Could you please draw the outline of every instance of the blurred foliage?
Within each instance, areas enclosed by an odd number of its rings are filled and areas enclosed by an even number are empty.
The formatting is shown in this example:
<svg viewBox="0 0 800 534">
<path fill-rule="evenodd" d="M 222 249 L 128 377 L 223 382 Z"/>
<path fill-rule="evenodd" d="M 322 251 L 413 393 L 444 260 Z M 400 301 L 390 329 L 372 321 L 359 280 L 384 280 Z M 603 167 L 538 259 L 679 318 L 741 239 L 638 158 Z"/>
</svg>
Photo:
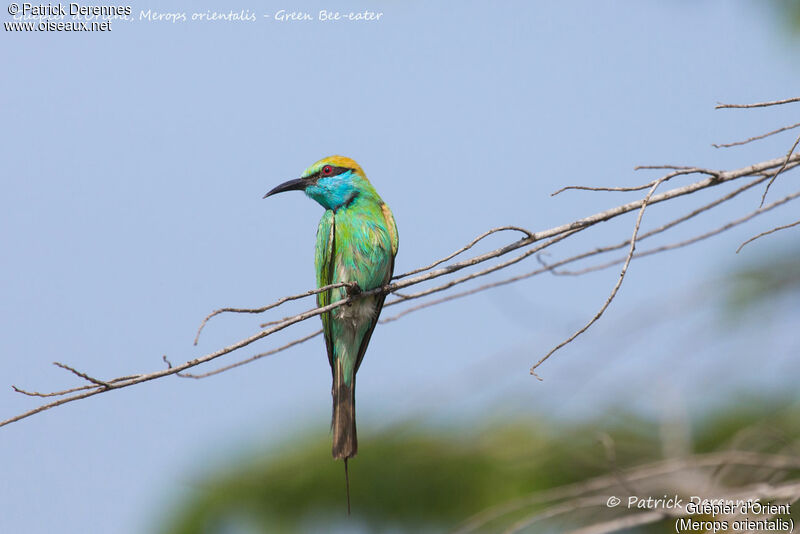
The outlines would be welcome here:
<svg viewBox="0 0 800 534">
<path fill-rule="evenodd" d="M 772 0 L 777 16 L 780 17 L 787 27 L 797 34 L 800 34 L 800 0 Z"/>
<path fill-rule="evenodd" d="M 438 428 L 416 424 L 392 427 L 379 433 L 361 432 L 360 453 L 350 464 L 353 517 L 346 518 L 343 462 L 330 459 L 329 436 L 322 434 L 302 434 L 291 437 L 281 446 L 240 457 L 236 465 L 222 465 L 204 476 L 187 499 L 173 507 L 162 530 L 163 534 L 251 534 L 281 532 L 449 532 L 478 512 L 524 497 L 663 459 L 665 429 L 642 417 L 614 413 L 594 421 L 581 423 L 548 420 L 484 421 L 471 428 Z M 766 404 L 764 398 L 735 398 L 724 411 L 707 414 L 691 423 L 691 454 L 732 449 L 800 455 L 800 406 L 789 399 L 778 399 Z M 749 314 L 776 300 L 800 292 L 800 250 L 789 250 L 777 255 L 763 255 L 759 261 L 734 272 L 729 278 L 729 309 L 735 314 Z M 480 532 L 500 532 L 515 522 L 538 512 L 543 505 L 528 504 L 507 512 L 483 526 Z M 555 527 L 549 522 L 545 530 L 529 528 L 526 532 L 563 532 L 588 520 L 578 512 L 563 515 Z M 730 482 L 743 485 L 771 480 L 775 473 L 727 470 Z M 674 522 L 664 521 L 625 531 L 631 534 L 674 532 Z M 606 511 L 595 507 L 588 519 Z M 769 314 L 756 313 L 764 321 Z"/>
<path fill-rule="evenodd" d="M 478 512 L 528 496 L 663 459 L 665 429 L 642 417 L 615 413 L 591 422 L 579 423 L 549 420 L 482 421 L 470 429 L 433 427 L 416 424 L 392 427 L 379 433 L 361 432 L 360 453 L 350 464 L 353 517 L 347 519 L 343 464 L 330 458 L 329 436 L 322 434 L 295 435 L 266 454 L 263 450 L 241 458 L 236 465 L 222 465 L 204 477 L 187 500 L 174 506 L 161 531 L 166 534 L 251 534 L 281 532 L 449 532 Z M 731 449 L 800 455 L 800 406 L 789 399 L 737 398 L 724 411 L 702 415 L 690 425 L 691 454 Z M 728 310 L 737 315 L 754 315 L 763 322 L 770 314 L 759 313 L 765 305 L 800 293 L 800 249 L 764 255 L 756 262 L 741 268 L 728 277 Z M 501 532 L 516 521 L 541 511 L 543 505 L 528 505 L 507 512 L 483 526 L 480 532 Z M 564 514 L 555 528 L 550 521 L 545 530 L 529 529 L 525 532 L 562 532 L 608 511 L 596 508 L 588 518 L 579 511 Z M 774 480 L 776 473 L 725 470 L 730 476 L 726 482 L 743 485 Z M 669 520 L 625 531 L 629 533 L 673 533 L 675 524 Z M 693 474 L 692 484 L 703 486 Z"/>
<path fill-rule="evenodd" d="M 775 298 L 782 297 L 800 292 L 800 250 L 792 250 L 773 255 L 769 255 L 748 266 L 737 269 L 730 278 L 731 288 L 728 297 L 729 310 L 735 315 L 739 315 Z"/>
<path fill-rule="evenodd" d="M 377 434 L 363 433 L 359 455 L 350 464 L 353 517 L 346 519 L 343 462 L 331 460 L 327 435 L 300 435 L 266 455 L 255 454 L 235 466 L 220 466 L 218 473 L 209 475 L 192 496 L 173 511 L 163 532 L 170 534 L 206 534 L 296 532 L 449 532 L 476 512 L 540 491 L 576 482 L 663 458 L 659 428 L 649 420 L 615 415 L 592 423 L 565 423 L 558 421 L 519 421 L 500 425 L 488 421 L 470 430 L 445 430 L 412 425 L 392 428 Z M 785 451 L 786 444 L 800 440 L 800 406 L 777 403 L 771 407 L 750 399 L 741 399 L 741 403 L 697 421 L 691 431 L 696 453 L 723 449 L 752 435 L 759 453 Z M 537 509 L 527 506 L 488 523 L 481 532 L 497 532 Z M 657 533 L 674 531 L 670 521 L 625 532 Z"/>
</svg>

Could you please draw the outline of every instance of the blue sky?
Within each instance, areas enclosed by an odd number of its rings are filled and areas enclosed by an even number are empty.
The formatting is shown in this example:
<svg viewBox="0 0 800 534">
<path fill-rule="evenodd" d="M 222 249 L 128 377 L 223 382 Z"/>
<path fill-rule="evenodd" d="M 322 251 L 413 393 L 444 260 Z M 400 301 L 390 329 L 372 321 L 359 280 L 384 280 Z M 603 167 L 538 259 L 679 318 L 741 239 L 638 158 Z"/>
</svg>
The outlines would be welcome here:
<svg viewBox="0 0 800 534">
<path fill-rule="evenodd" d="M 540 231 L 635 198 L 577 191 L 551 198 L 549 193 L 568 184 L 633 185 L 654 177 L 632 171 L 635 165 L 664 163 L 733 168 L 783 155 L 794 140 L 790 133 L 736 150 L 714 150 L 710 143 L 738 140 L 798 121 L 796 108 L 714 111 L 716 101 L 740 103 L 796 96 L 800 76 L 794 64 L 799 42 L 785 33 L 775 14 L 754 2 L 510 2 L 506 4 L 402 2 L 336 2 L 235 7 L 273 16 L 279 9 L 358 11 L 368 7 L 385 13 L 379 22 L 148 22 L 137 17 L 154 4 L 132 3 L 134 22 L 114 21 L 112 33 L 2 33 L 2 208 L 0 212 L 0 347 L 0 419 L 28 409 L 35 403 L 11 391 L 10 384 L 42 391 L 76 385 L 76 380 L 49 362 L 59 360 L 103 378 L 157 370 L 165 353 L 176 363 L 206 353 L 256 331 L 259 320 L 251 317 L 225 317 L 210 325 L 197 349 L 191 343 L 198 323 L 210 310 L 223 306 L 257 306 L 312 287 L 314 234 L 322 209 L 299 193 L 262 200 L 262 194 L 324 156 L 337 153 L 356 158 L 394 212 L 401 238 L 396 272 L 404 272 L 444 255 L 490 227 L 512 224 Z M 686 412 L 723 400 L 725 392 L 780 390 L 797 370 L 797 343 L 779 319 L 730 335 L 718 325 L 719 302 L 711 290 L 726 272 L 796 243 L 796 233 L 784 232 L 733 254 L 740 242 L 764 229 L 796 219 L 791 205 L 699 246 L 634 262 L 617 300 L 598 326 L 540 368 L 544 383 L 528 376 L 529 365 L 594 314 L 617 279 L 616 269 L 571 279 L 541 277 L 418 313 L 377 329 L 359 376 L 359 430 L 419 415 L 432 422 L 473 418 L 478 414 L 584 417 L 619 406 L 655 414 L 672 398 Z M 321 339 L 202 382 L 168 378 L 65 406 L 0 429 L 3 474 L 1 532 L 84 532 L 88 519 L 112 533 L 148 532 L 172 502 L 192 488 L 198 473 L 245 448 L 285 441 L 296 428 L 328 425 L 330 375 Z M 672 234 L 676 241 L 756 208 L 760 193 L 754 193 Z M 603 224 L 580 242 L 588 247 L 628 237 L 633 218 Z M 226 3 L 158 3 L 159 11 L 192 12 L 231 9 Z M 644 226 L 654 225 L 695 202 L 688 200 L 647 211 Z M 252 349 L 264 350 L 318 327 L 312 320 Z M 773 187 L 772 200 L 797 188 L 791 173 Z"/>
</svg>

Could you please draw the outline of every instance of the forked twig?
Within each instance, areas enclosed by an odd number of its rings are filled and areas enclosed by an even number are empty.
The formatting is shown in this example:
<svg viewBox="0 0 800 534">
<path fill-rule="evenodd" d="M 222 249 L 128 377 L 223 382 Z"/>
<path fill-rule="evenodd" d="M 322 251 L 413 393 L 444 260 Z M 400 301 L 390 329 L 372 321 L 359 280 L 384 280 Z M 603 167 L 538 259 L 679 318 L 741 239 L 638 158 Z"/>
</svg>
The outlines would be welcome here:
<svg viewBox="0 0 800 534">
<path fill-rule="evenodd" d="M 97 379 L 75 369 L 65 364 L 58 362 L 53 362 L 53 365 L 66 370 L 85 380 L 86 380 L 96 385 L 101 386 L 106 388 L 111 387 L 111 383 Z"/>
<path fill-rule="evenodd" d="M 225 313 L 259 314 L 279 306 L 287 302 L 300 299 L 318 294 L 328 290 L 343 287 L 351 287 L 355 284 L 352 282 L 339 282 L 314 289 L 301 293 L 281 298 L 271 304 L 257 308 L 237 308 L 229 307 L 217 309 L 205 317 L 202 321 L 199 327 L 194 341 L 194 345 L 198 344 L 200 334 L 210 319 L 220 314 Z M 281 321 L 277 321 L 268 324 L 276 324 Z"/>
<path fill-rule="evenodd" d="M 679 169 L 663 177 L 643 185 L 627 187 L 605 187 L 583 186 L 569 186 L 563 187 L 550 195 L 555 196 L 567 190 L 578 190 L 616 192 L 630 192 L 644 190 L 652 187 L 657 183 L 662 183 L 676 176 L 685 175 L 696 173 L 707 174 L 713 176 L 717 176 L 719 172 L 693 167 L 673 167 Z M 674 168 L 665 166 L 636 166 L 635 170 L 653 169 Z"/>
<path fill-rule="evenodd" d="M 632 236 L 630 240 L 630 248 L 625 262 L 621 270 L 618 280 L 604 304 L 591 320 L 568 338 L 557 345 L 546 354 L 535 364 L 530 368 L 530 374 L 541 380 L 541 378 L 536 374 L 535 370 L 555 352 L 566 345 L 571 342 L 591 327 L 604 313 L 613 300 L 621 286 L 634 253 L 638 234 L 642 219 L 646 208 L 649 202 L 659 185 L 668 178 L 664 177 L 653 184 L 647 195 L 643 200 L 637 217 Z"/>
</svg>

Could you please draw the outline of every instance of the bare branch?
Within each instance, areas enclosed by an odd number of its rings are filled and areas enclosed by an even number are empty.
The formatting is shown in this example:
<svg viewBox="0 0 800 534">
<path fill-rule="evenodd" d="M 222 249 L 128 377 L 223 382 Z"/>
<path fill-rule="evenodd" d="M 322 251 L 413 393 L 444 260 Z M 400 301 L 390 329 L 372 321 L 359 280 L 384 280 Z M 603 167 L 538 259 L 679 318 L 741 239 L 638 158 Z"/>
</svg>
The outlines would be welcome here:
<svg viewBox="0 0 800 534">
<path fill-rule="evenodd" d="M 391 322 L 416 311 L 478 293 L 493 288 L 509 284 L 547 272 L 551 272 L 559 275 L 580 275 L 614 266 L 624 262 L 627 257 L 622 257 L 603 264 L 589 267 L 576 271 L 555 271 L 558 267 L 599 254 L 620 248 L 630 243 L 627 239 L 622 244 L 598 248 L 590 252 L 570 257 L 552 264 L 548 264 L 541 261 L 543 268 L 490 283 L 471 289 L 419 304 L 380 321 L 382 323 Z M 634 254 L 633 260 L 660 252 L 681 248 L 724 232 L 780 205 L 800 197 L 799 191 L 763 208 L 754 211 L 746 216 L 730 222 L 716 229 L 683 241 L 649 249 L 640 253 Z M 639 236 L 638 242 L 680 222 L 687 217 L 682 217 L 658 229 Z M 758 180 L 745 188 L 752 187 L 764 180 Z M 399 299 L 386 304 L 398 304 L 403 301 Z M 721 198 L 711 204 L 720 203 Z M 728 195 L 722 199 L 732 196 Z"/>
<path fill-rule="evenodd" d="M 652 186 L 652 182 L 638 186 L 624 187 L 605 187 L 583 186 L 565 186 L 552 193 L 551 196 L 555 196 L 567 190 L 582 190 L 600 192 L 628 192 L 644 190 Z"/>
<path fill-rule="evenodd" d="M 780 173 L 785 170 L 792 155 L 794 151 L 800 142 L 800 135 L 798 137 L 790 149 L 782 166 L 774 173 L 772 177 L 768 183 L 762 196 L 760 206 L 763 206 L 767 194 L 770 188 Z"/>
<path fill-rule="evenodd" d="M 439 304 L 474 294 L 486 290 L 516 282 L 554 269 L 558 267 L 596 255 L 622 248 L 630 243 L 627 239 L 616 245 L 597 248 L 591 251 L 576 255 L 551 265 L 547 265 L 542 269 L 538 269 L 530 272 L 480 286 L 473 289 L 453 294 L 409 308 L 393 316 L 381 320 L 381 322 L 391 322 L 410 313 Z M 715 207 L 749 189 L 765 181 L 770 175 L 766 175 L 753 181 L 658 228 L 640 235 L 637 242 L 663 232 L 679 224 Z M 746 218 L 739 221 L 742 222 L 771 209 L 794 198 L 794 196 L 790 196 L 765 208 L 758 210 Z M 706 238 L 721 232 L 733 226 L 726 226 L 693 239 Z M 678 248 L 678 245 L 685 246 L 695 241 L 688 240 L 684 242 L 672 245 L 671 248 Z M 608 267 L 624 262 L 624 257 L 600 268 Z M 398 299 L 385 304 L 389 306 L 401 303 L 405 299 Z M 648 254 L 649 250 L 645 252 L 634 255 L 634 258 Z"/>
<path fill-rule="evenodd" d="M 97 386 L 92 385 L 88 385 L 52 392 L 44 393 L 27 391 L 12 384 L 12 388 L 15 392 L 34 397 L 49 397 L 60 396 L 79 391 L 83 391 L 89 389 L 93 389 Z M 138 377 L 141 375 L 130 375 L 112 379 L 107 383 L 112 383 L 130 380 Z"/>
<path fill-rule="evenodd" d="M 442 258 L 428 265 L 399 275 L 395 275 L 392 279 L 400 279 L 429 270 L 453 258 L 470 249 L 480 241 L 492 234 L 503 231 L 516 231 L 525 234 L 529 239 L 533 238 L 533 234 L 528 230 L 520 227 L 512 226 L 502 226 L 490 230 L 478 236 L 465 246 Z"/>
<path fill-rule="evenodd" d="M 281 298 L 269 305 L 258 308 L 234 308 L 228 307 L 215 310 L 204 318 L 199 327 L 194 341 L 194 345 L 198 344 L 199 337 L 203 329 L 210 319 L 220 314 L 229 312 L 232 313 L 258 314 L 262 313 L 279 306 L 287 302 L 300 299 L 318 294 L 328 290 L 343 287 L 351 287 L 356 283 L 352 282 L 341 282 L 314 289 L 301 293 Z M 267 324 L 276 324 L 281 321 L 275 321 Z"/>
<path fill-rule="evenodd" d="M 173 375 L 192 367 L 202 364 L 249 345 L 256 341 L 283 329 L 296 323 L 347 304 L 356 298 L 377 294 L 387 289 L 382 287 L 370 291 L 364 292 L 354 297 L 349 297 L 322 307 L 316 308 L 297 315 L 289 320 L 221 349 L 206 355 L 163 370 L 146 374 L 132 375 L 126 380 L 118 379 L 105 382 L 104 385 L 92 388 L 82 393 L 64 397 L 56 401 L 41 406 L 0 422 L 1 427 L 63 404 L 69 402 L 80 400 L 101 393 L 115 389 L 119 389 L 166 376 Z"/>
<path fill-rule="evenodd" d="M 394 316 L 387 318 L 382 322 L 391 322 L 409 313 L 458 298 L 474 294 L 478 292 L 514 282 L 534 276 L 552 268 L 556 267 L 594 255 L 622 248 L 630 243 L 629 239 L 617 245 L 606 247 L 601 247 L 589 252 L 577 255 L 544 269 L 539 269 L 532 272 L 484 285 L 477 288 L 425 303 L 403 311 Z M 767 174 L 735 190 L 728 194 L 658 228 L 641 235 L 637 240 L 641 240 L 669 229 L 680 223 L 690 219 L 728 200 L 766 180 L 771 175 Z M 386 306 L 398 304 L 407 299 L 420 297 L 452 287 L 452 282 L 423 292 L 413 294 L 388 302 Z M 488 273 L 483 271 L 455 281 L 457 284 Z M 759 210 L 757 214 L 788 201 L 784 199 L 763 210 Z M 794 162 L 787 168 L 792 168 L 800 164 L 800 162 Z M 546 247 L 542 246 L 531 252 L 536 252 Z M 611 264 L 621 263 L 624 258 Z M 687 241 L 683 246 L 691 244 Z M 678 248 L 676 243 L 672 248 Z M 548 246 L 556 241 L 547 243 Z M 711 234 L 704 237 L 710 237 Z M 396 291 L 394 294 L 399 295 Z"/>
<path fill-rule="evenodd" d="M 674 243 L 652 248 L 634 255 L 634 259 L 647 256 L 654 254 L 687 246 L 721 233 L 750 220 L 757 216 L 795 199 L 800 198 L 800 190 L 783 198 L 767 206 L 758 209 L 742 217 L 729 222 L 722 226 L 710 231 L 688 239 Z M 554 271 L 554 267 L 559 265 L 552 265 L 547 268 L 554 274 L 576 276 L 600 270 L 614 266 L 625 261 L 624 257 L 601 264 L 574 271 Z M 780 227 L 761 234 L 766 235 L 775 231 L 793 226 L 795 224 L 784 227 Z"/>
<path fill-rule="evenodd" d="M 634 170 L 650 169 L 676 168 L 677 170 L 661 178 L 640 186 L 624 187 L 601 187 L 579 186 L 569 186 L 563 187 L 550 195 L 555 196 L 566 190 L 580 190 L 597 191 L 620 192 L 628 192 L 644 190 L 654 186 L 656 183 L 660 183 L 670 179 L 676 176 L 696 173 L 707 174 L 714 176 L 718 176 L 718 172 L 699 168 L 685 167 L 657 166 L 639 166 Z"/>
<path fill-rule="evenodd" d="M 762 237 L 773 233 L 782 230 L 790 228 L 795 226 L 800 225 L 800 220 L 793 223 L 777 227 L 767 231 L 761 233 L 749 239 L 744 242 L 737 248 L 736 253 L 738 254 L 743 247 L 749 243 L 754 241 Z"/>
<path fill-rule="evenodd" d="M 589 322 L 568 338 L 553 348 L 536 363 L 530 368 L 530 374 L 541 380 L 541 378 L 536 374 L 535 370 L 554 353 L 561 348 L 571 342 L 583 333 L 595 323 L 601 317 L 616 295 L 621 286 L 633 256 L 640 226 L 644 213 L 649 201 L 657 188 L 668 177 L 664 177 L 654 183 L 647 195 L 642 202 L 640 210 L 637 217 L 632 236 L 630 240 L 630 248 L 625 262 L 623 266 L 616 284 L 611 293 L 601 308 Z"/>
<path fill-rule="evenodd" d="M 447 256 L 428 265 L 402 274 L 393 276 L 392 280 L 401 279 L 428 270 L 441 264 L 455 257 L 469 249 L 488 236 L 499 232 L 511 230 L 520 232 L 526 235 L 530 240 L 534 236 L 526 229 L 514 226 L 504 226 L 491 229 L 478 236 L 465 246 L 455 251 Z M 414 295 L 407 295 L 396 291 L 392 291 L 393 294 L 399 297 L 398 301 L 411 299 L 417 297 Z M 258 326 L 264 328 L 288 319 L 288 317 L 284 317 L 283 319 L 270 321 L 262 323 Z M 330 286 L 326 286 L 323 290 L 332 288 Z M 391 305 L 391 302 L 386 305 Z"/>
<path fill-rule="evenodd" d="M 682 166 L 666 164 L 667 165 L 639 165 L 634 167 L 634 171 L 643 170 L 658 170 L 671 169 L 688 170 L 694 168 L 690 166 Z"/>
<path fill-rule="evenodd" d="M 46 393 L 34 392 L 28 391 L 18 387 L 15 385 L 11 385 L 12 389 L 16 392 L 27 396 L 38 397 L 48 397 L 59 396 L 70 393 L 87 389 L 92 386 L 85 386 L 59 391 Z"/>
<path fill-rule="evenodd" d="M 318 336 L 324 332 L 320 329 L 313 333 L 301 338 L 297 339 L 282 346 L 269 351 L 260 353 L 243 360 L 217 369 L 212 371 L 200 374 L 184 373 L 178 373 L 178 376 L 187 378 L 200 379 L 215 375 L 220 373 L 251 362 L 261 358 L 281 352 L 289 348 L 302 343 Z"/>
<path fill-rule="evenodd" d="M 766 107 L 785 104 L 789 103 L 800 102 L 800 97 L 795 97 L 787 99 L 774 101 L 763 102 L 751 104 L 728 104 L 718 103 L 715 107 L 715 109 L 746 109 L 753 108 Z"/>
<path fill-rule="evenodd" d="M 555 237 L 509 260 L 494 265 L 490 267 L 462 277 L 451 280 L 441 285 L 425 290 L 403 296 L 386 304 L 388 306 L 404 301 L 422 297 L 434 293 L 448 289 L 453 286 L 496 271 L 517 263 L 531 255 L 551 245 L 560 241 L 583 229 L 579 228 Z"/>
<path fill-rule="evenodd" d="M 21 394 L 40 397 L 61 397 L 56 400 L 0 422 L 3 426 L 57 406 L 106 392 L 177 374 L 195 377 L 209 376 L 244 363 L 233 364 L 205 374 L 188 375 L 187 370 L 248 346 L 290 326 L 370 295 L 394 293 L 398 299 L 387 302 L 387 306 L 432 294 L 511 266 L 540 251 L 591 227 L 633 211 L 639 210 L 634 238 L 625 241 L 633 250 L 637 240 L 645 236 L 638 236 L 638 229 L 644 209 L 655 204 L 667 201 L 749 176 L 758 178 L 751 183 L 766 179 L 763 175 L 793 168 L 800 163 L 800 154 L 793 154 L 730 171 L 720 171 L 691 167 L 664 166 L 674 171 L 651 183 L 657 185 L 675 175 L 706 174 L 707 178 L 657 194 L 651 191 L 646 198 L 626 203 L 590 216 L 535 233 L 520 227 L 504 226 L 485 232 L 464 247 L 424 268 L 414 270 L 399 276 L 390 284 L 354 295 L 321 307 L 314 307 L 296 315 L 284 318 L 245 339 L 210 353 L 155 372 L 132 374 L 104 381 L 99 380 L 68 366 L 64 367 L 91 384 L 51 393 L 37 393 L 15 388 Z M 448 262 L 489 235 L 506 230 L 518 231 L 524 236 L 501 247 L 458 261 Z M 397 293 L 408 287 L 435 280 L 504 256 L 521 249 L 521 253 L 509 259 L 503 259 L 480 270 L 443 282 L 437 286 L 412 293 Z M 203 326 L 210 318 L 226 311 L 237 313 L 260 313 L 274 308 L 286 302 L 303 298 L 334 287 L 330 286 L 283 298 L 263 308 L 224 308 L 211 314 L 203 321 Z M 301 342 L 302 338 L 278 348 L 252 357 L 248 361 L 278 352 Z M 587 257 L 603 250 L 597 249 L 576 257 Z M 680 223 L 679 219 L 668 224 L 665 228 Z M 510 281 L 493 282 L 493 287 Z M 712 206 L 724 201 L 719 199 L 708 206 Z M 524 274 L 513 279 L 523 279 Z M 738 190 L 749 188 L 750 184 Z M 691 214 L 681 219 L 686 220 Z"/>
<path fill-rule="evenodd" d="M 790 126 L 786 126 L 769 132 L 764 134 L 748 138 L 748 139 L 741 141 L 724 144 L 711 144 L 715 148 L 726 148 L 743 145 L 754 141 L 763 139 L 770 136 L 789 130 L 793 129 L 800 126 L 800 123 L 797 123 Z"/>
<path fill-rule="evenodd" d="M 58 362 L 53 362 L 53 365 L 57 366 L 70 372 L 96 385 L 108 388 L 110 385 L 109 383 L 92 377 L 69 366 L 65 364 Z"/>
</svg>

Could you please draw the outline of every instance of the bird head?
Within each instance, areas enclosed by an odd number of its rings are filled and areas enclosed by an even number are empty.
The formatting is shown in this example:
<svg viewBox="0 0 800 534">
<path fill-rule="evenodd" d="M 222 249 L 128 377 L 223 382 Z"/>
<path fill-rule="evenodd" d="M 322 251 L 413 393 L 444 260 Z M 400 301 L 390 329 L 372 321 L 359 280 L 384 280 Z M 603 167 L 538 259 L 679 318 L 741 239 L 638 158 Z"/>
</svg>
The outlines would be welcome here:
<svg viewBox="0 0 800 534">
<path fill-rule="evenodd" d="M 360 166 L 352 159 L 341 156 L 331 156 L 318 161 L 306 169 L 299 178 L 282 183 L 267 193 L 263 198 L 282 192 L 294 190 L 302 190 L 311 198 L 327 209 L 335 210 L 344 205 L 348 204 L 358 196 L 364 194 L 378 196 L 369 182 Z"/>
</svg>

